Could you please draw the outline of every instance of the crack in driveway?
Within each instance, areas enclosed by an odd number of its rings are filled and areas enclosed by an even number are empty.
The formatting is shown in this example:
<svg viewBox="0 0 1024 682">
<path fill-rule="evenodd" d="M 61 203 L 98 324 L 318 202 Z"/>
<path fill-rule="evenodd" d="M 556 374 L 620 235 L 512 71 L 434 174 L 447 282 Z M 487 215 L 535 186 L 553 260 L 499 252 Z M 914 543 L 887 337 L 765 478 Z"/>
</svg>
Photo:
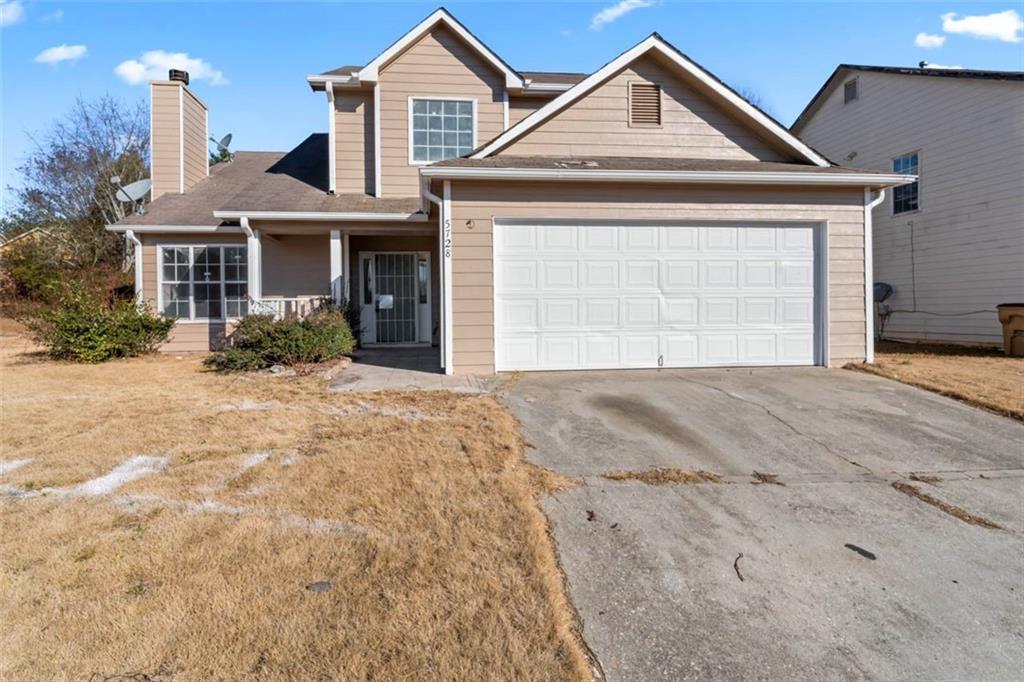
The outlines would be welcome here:
<svg viewBox="0 0 1024 682">
<path fill-rule="evenodd" d="M 716 386 L 705 383 L 689 377 L 675 375 L 679 379 L 718 392 L 731 398 L 756 407 L 762 410 L 768 415 L 794 433 L 816 444 L 830 454 L 853 466 L 860 468 L 871 473 L 870 468 L 855 461 L 843 455 L 818 438 L 802 431 L 764 405 L 754 400 L 750 399 Z"/>
</svg>

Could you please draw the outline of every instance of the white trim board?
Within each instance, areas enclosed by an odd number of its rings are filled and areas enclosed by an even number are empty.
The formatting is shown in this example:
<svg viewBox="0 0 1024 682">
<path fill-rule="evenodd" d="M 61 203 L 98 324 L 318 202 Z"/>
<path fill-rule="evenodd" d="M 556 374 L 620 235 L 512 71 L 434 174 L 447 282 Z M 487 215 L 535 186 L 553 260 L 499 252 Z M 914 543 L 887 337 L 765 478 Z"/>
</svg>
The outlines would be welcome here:
<svg viewBox="0 0 1024 682">
<path fill-rule="evenodd" d="M 915 176 L 896 174 L 868 173 L 846 173 L 751 171 L 681 171 L 574 169 L 550 169 L 429 166 L 421 169 L 419 173 L 428 178 L 453 179 L 498 179 L 571 181 L 662 182 L 681 182 L 723 184 L 757 184 L 844 185 L 885 187 L 913 182 Z"/>
<path fill-rule="evenodd" d="M 325 89 L 329 112 L 328 121 L 328 145 L 329 179 L 328 191 L 332 194 L 336 193 L 337 184 L 336 177 L 337 173 L 336 152 L 336 116 L 335 97 L 333 87 L 327 87 Z"/>
<path fill-rule="evenodd" d="M 653 34 L 516 124 L 474 154 L 469 158 L 486 158 L 506 147 L 541 123 L 579 99 L 640 57 L 651 51 L 657 52 L 716 93 L 734 108 L 766 132 L 777 139 L 799 156 L 818 166 L 825 167 L 832 165 L 829 161 L 802 142 L 786 129 L 682 54 L 658 35 Z"/>
<path fill-rule="evenodd" d="M 355 212 L 303 212 L 281 211 L 244 211 L 218 210 L 213 212 L 214 217 L 224 219 L 240 219 L 244 217 L 253 220 L 290 220 L 325 221 L 364 221 L 369 222 L 384 221 L 425 222 L 428 218 L 427 214 L 418 212 L 408 213 L 377 213 Z"/>
</svg>

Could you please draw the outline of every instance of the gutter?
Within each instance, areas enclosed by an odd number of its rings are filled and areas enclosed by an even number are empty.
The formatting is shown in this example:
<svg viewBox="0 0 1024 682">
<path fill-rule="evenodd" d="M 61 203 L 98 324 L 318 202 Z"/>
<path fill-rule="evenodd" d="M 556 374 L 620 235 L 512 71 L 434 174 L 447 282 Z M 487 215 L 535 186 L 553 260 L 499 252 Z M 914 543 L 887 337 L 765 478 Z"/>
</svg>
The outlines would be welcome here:
<svg viewBox="0 0 1024 682">
<path fill-rule="evenodd" d="M 419 171 L 425 178 L 452 179 L 539 180 L 554 181 L 602 181 L 660 183 L 752 184 L 818 185 L 822 186 L 841 185 L 884 187 L 906 184 L 917 180 L 916 176 L 903 174 L 863 173 L 823 173 L 744 171 L 659 171 L 568 169 L 541 169 L 438 166 L 428 166 Z"/>
<path fill-rule="evenodd" d="M 142 269 L 143 263 L 143 248 L 141 240 L 136 236 L 135 231 L 128 229 L 125 232 L 126 240 L 130 242 L 133 246 L 134 282 L 136 301 L 141 304 L 143 301 L 143 273 Z"/>
<path fill-rule="evenodd" d="M 117 233 L 131 231 L 137 234 L 146 233 L 206 233 L 229 232 L 241 232 L 241 227 L 230 225 L 201 226 L 191 225 L 136 225 L 112 224 L 104 226 L 106 231 Z"/>
<path fill-rule="evenodd" d="M 332 212 L 303 212 L 281 211 L 243 211 L 219 210 L 213 212 L 214 217 L 229 220 L 240 220 L 244 218 L 251 220 L 291 220 L 332 222 L 337 221 L 362 221 L 366 222 L 375 221 L 381 222 L 386 221 L 423 222 L 427 220 L 428 216 L 422 212 L 402 213 Z"/>
</svg>

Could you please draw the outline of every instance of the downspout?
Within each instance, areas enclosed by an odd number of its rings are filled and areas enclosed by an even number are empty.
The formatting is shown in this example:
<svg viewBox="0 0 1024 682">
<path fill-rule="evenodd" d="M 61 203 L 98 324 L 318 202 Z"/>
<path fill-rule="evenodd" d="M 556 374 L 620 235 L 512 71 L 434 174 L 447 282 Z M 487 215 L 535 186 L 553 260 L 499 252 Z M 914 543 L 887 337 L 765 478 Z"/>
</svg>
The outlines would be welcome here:
<svg viewBox="0 0 1024 682">
<path fill-rule="evenodd" d="M 261 247 L 259 231 L 252 229 L 248 218 L 243 216 L 240 220 L 240 225 L 247 238 L 248 298 L 257 305 L 262 301 Z"/>
<path fill-rule="evenodd" d="M 423 198 L 437 206 L 439 215 L 438 234 L 439 278 L 442 294 L 439 301 L 439 309 L 441 321 L 439 338 L 440 342 L 440 365 L 446 374 L 451 372 L 446 366 L 446 342 L 445 315 L 447 311 L 446 298 L 443 294 L 446 286 L 445 270 L 443 266 L 444 252 L 444 245 L 445 205 L 443 200 L 429 190 L 429 181 L 424 181 L 421 185 L 421 194 Z"/>
<path fill-rule="evenodd" d="M 134 276 L 134 282 L 135 294 L 137 303 L 143 303 L 143 275 L 142 268 L 143 250 L 141 241 L 136 235 L 134 231 L 129 229 L 125 233 L 125 237 L 133 246 Z"/>
<path fill-rule="evenodd" d="M 880 189 L 877 198 L 871 199 L 872 191 L 869 187 L 864 189 L 864 263 L 866 330 L 866 363 L 873 363 L 875 358 L 875 314 L 873 288 L 873 220 L 872 215 L 873 209 L 884 201 L 886 194 L 884 189 Z"/>
</svg>

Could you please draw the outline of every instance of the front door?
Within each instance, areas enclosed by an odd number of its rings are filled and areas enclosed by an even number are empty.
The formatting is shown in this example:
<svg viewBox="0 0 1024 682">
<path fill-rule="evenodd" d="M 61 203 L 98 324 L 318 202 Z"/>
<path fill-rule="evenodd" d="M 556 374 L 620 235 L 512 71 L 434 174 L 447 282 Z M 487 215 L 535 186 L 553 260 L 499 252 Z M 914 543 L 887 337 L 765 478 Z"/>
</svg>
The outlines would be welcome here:
<svg viewBox="0 0 1024 682">
<path fill-rule="evenodd" d="M 412 252 L 360 253 L 361 301 L 361 340 L 363 344 L 409 344 L 430 341 L 429 310 L 429 255 Z"/>
</svg>

